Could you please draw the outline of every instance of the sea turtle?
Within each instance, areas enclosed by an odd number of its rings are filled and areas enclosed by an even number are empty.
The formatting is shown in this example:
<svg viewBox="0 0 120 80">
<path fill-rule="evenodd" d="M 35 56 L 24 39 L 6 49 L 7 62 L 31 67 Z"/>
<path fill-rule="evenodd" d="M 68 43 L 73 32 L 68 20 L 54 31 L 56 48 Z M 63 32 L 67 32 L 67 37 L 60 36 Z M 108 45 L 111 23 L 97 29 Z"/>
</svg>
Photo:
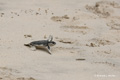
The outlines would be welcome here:
<svg viewBox="0 0 120 80">
<path fill-rule="evenodd" d="M 55 44 L 57 43 L 51 40 L 53 40 L 53 36 L 50 35 L 48 39 L 46 40 L 40 40 L 31 42 L 27 44 L 24 44 L 25 46 L 29 46 L 31 49 L 35 51 L 37 48 L 43 48 L 47 49 L 47 50 L 51 55 L 50 46 L 56 45 Z"/>
</svg>

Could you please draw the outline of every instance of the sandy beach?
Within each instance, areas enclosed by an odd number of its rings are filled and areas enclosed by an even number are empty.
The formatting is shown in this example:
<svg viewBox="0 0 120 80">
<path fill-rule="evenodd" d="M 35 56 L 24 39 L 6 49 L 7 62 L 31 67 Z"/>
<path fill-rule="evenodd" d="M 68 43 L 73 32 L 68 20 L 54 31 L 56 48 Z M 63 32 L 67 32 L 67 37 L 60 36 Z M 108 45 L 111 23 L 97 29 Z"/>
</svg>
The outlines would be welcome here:
<svg viewBox="0 0 120 80">
<path fill-rule="evenodd" d="M 68 0 L 70 1 L 64 0 L 1 0 L 0 3 L 0 80 L 119 80 L 120 78 L 120 21 L 120 0 Z M 25 43 L 29 43 L 33 41 L 40 40 L 45 40 L 50 36 L 48 35 L 53 35 L 53 39 L 57 44 L 51 47 L 51 56 L 47 51 L 39 49 L 33 51 L 28 47 L 24 46 Z"/>
</svg>

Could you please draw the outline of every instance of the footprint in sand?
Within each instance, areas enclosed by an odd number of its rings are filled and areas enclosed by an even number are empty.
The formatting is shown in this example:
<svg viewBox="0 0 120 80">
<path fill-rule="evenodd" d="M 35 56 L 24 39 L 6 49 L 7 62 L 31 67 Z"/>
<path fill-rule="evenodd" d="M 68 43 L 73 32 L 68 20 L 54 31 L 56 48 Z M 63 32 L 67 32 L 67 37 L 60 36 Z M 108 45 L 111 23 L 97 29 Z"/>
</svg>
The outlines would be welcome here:
<svg viewBox="0 0 120 80">
<path fill-rule="evenodd" d="M 100 39 L 96 38 L 94 38 L 88 41 L 90 43 L 85 45 L 91 47 L 98 47 L 107 45 L 111 45 L 115 44 L 115 43 L 109 40 Z"/>
<path fill-rule="evenodd" d="M 86 5 L 86 8 L 87 10 L 92 12 L 100 17 L 107 17 L 111 16 L 114 12 L 114 9 L 112 8 L 120 8 L 119 4 L 113 1 L 114 2 L 106 1 L 98 1 L 100 2 L 95 2 L 97 3 L 93 6 Z"/>
<path fill-rule="evenodd" d="M 75 33 L 80 33 L 84 35 L 88 33 L 90 30 L 87 26 L 77 26 L 73 25 L 69 26 L 70 25 L 67 25 L 59 27 L 66 32 L 68 32 L 72 33 L 70 32 Z"/>
<path fill-rule="evenodd" d="M 64 22 L 62 21 L 66 20 L 71 18 L 67 16 L 69 15 L 65 15 L 63 16 L 55 16 L 51 17 L 51 20 L 57 22 Z"/>
</svg>

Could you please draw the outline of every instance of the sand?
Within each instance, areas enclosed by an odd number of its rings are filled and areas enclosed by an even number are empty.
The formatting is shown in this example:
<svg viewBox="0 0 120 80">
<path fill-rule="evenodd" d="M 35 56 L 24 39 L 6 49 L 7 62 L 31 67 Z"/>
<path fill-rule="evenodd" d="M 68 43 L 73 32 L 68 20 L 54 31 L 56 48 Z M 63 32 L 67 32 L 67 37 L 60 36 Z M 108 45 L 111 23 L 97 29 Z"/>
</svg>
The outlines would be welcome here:
<svg viewBox="0 0 120 80">
<path fill-rule="evenodd" d="M 1 0 L 0 3 L 0 80 L 119 80 L 120 78 L 120 39 L 120 1 L 118 0 L 68 0 L 70 1 L 64 0 Z M 37 51 L 33 51 L 29 48 L 23 45 L 32 41 L 47 39 L 48 35 L 53 35 L 54 40 L 57 44 L 51 48 L 52 56 L 47 51 L 39 49 Z"/>
</svg>

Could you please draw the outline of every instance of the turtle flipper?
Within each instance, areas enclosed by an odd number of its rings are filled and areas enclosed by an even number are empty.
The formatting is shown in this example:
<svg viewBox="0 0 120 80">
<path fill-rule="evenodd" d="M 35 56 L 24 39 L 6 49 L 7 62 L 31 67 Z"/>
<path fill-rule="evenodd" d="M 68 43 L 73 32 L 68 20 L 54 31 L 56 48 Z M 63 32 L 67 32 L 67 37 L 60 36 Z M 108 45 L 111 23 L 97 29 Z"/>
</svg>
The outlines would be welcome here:
<svg viewBox="0 0 120 80">
<path fill-rule="evenodd" d="M 48 44 L 48 48 L 50 51 L 50 46 Z"/>
<path fill-rule="evenodd" d="M 48 49 L 47 49 L 50 54 L 52 54 L 50 50 Z"/>
<path fill-rule="evenodd" d="M 50 50 L 50 46 L 48 45 L 46 48 L 49 53 L 52 54 Z"/>
<path fill-rule="evenodd" d="M 48 41 L 51 42 L 53 40 L 53 36 L 51 35 L 49 35 Z"/>
<path fill-rule="evenodd" d="M 29 46 L 30 48 L 30 44 L 24 44 L 24 46 Z"/>
</svg>

